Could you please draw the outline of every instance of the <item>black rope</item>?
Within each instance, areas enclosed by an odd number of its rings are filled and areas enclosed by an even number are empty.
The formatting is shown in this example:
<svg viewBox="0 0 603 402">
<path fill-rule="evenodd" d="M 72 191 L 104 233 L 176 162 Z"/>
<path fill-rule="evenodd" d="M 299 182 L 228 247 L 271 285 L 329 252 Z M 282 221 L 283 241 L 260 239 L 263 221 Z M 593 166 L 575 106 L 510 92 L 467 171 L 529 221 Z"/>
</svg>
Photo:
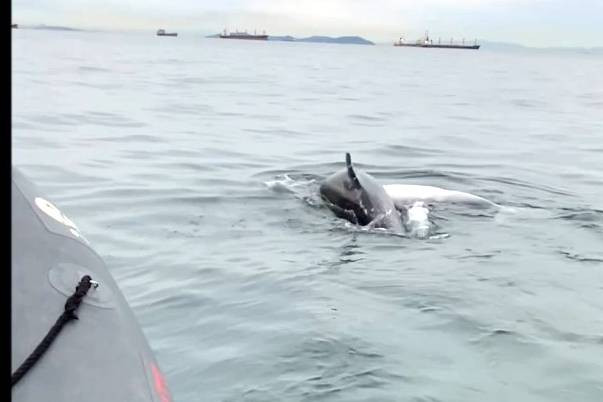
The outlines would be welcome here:
<svg viewBox="0 0 603 402">
<path fill-rule="evenodd" d="M 66 300 L 64 311 L 44 338 L 35 349 L 12 375 L 11 380 L 11 387 L 18 383 L 21 378 L 32 368 L 48 349 L 67 322 L 79 319 L 75 313 L 91 286 L 91 278 L 88 274 L 82 277 L 74 293 Z"/>
</svg>

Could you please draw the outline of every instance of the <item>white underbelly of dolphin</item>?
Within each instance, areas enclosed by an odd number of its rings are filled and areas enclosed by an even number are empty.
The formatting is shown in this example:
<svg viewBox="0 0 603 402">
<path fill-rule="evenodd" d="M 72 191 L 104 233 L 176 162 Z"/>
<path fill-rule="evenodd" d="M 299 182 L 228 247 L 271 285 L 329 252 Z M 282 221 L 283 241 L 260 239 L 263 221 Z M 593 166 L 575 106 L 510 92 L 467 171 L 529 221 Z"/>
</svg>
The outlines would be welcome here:
<svg viewBox="0 0 603 402">
<path fill-rule="evenodd" d="M 491 201 L 481 197 L 468 193 L 458 191 L 448 190 L 433 186 L 398 184 L 383 185 L 386 192 L 394 202 L 397 207 L 406 207 L 416 201 L 422 201 L 428 203 L 436 202 L 439 203 L 457 203 L 499 207 L 500 206 Z"/>
</svg>

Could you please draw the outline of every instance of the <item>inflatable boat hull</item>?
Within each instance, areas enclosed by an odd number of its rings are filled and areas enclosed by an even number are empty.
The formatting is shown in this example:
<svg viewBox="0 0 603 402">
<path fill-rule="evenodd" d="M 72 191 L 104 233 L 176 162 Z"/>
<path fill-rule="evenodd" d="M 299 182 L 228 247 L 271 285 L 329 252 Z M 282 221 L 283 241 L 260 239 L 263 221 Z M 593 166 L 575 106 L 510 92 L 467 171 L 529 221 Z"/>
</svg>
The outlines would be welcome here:
<svg viewBox="0 0 603 402">
<path fill-rule="evenodd" d="M 171 402 L 171 396 L 149 346 L 128 304 L 102 260 L 94 251 L 74 223 L 53 204 L 42 196 L 35 187 L 21 172 L 13 167 L 12 178 L 12 316 L 11 320 L 12 350 L 12 373 L 28 357 L 62 313 L 67 297 L 72 294 L 79 280 L 86 274 L 99 283 L 98 288 L 91 289 L 76 313 L 79 319 L 68 323 L 36 365 L 12 388 L 12 400 L 20 402 L 49 401 L 73 402 L 78 401 Z"/>
</svg>

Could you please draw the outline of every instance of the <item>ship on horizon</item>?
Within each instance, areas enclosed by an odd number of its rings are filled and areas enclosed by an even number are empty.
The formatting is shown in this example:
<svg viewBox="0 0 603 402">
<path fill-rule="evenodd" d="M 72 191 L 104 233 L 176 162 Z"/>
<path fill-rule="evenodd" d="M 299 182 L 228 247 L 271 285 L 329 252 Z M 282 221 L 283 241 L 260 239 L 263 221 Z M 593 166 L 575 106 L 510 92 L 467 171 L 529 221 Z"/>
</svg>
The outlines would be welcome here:
<svg viewBox="0 0 603 402">
<path fill-rule="evenodd" d="M 425 36 L 413 43 L 414 42 L 407 43 L 402 36 L 398 41 L 394 43 L 394 46 L 409 47 L 434 48 L 440 48 L 463 49 L 474 49 L 476 50 L 480 48 L 480 44 L 477 44 L 477 40 L 474 41 L 474 44 L 465 44 L 465 39 L 463 39 L 461 43 L 454 43 L 453 39 L 451 38 L 449 43 L 442 43 L 440 38 L 438 38 L 438 42 L 434 43 L 432 39 L 429 36 L 426 30 Z"/>
<path fill-rule="evenodd" d="M 258 40 L 268 40 L 268 35 L 265 34 L 265 30 L 260 36 L 254 30 L 254 34 L 250 34 L 246 31 L 242 32 L 236 31 L 229 34 L 226 29 L 219 36 L 219 38 L 226 39 L 235 39 Z"/>
<path fill-rule="evenodd" d="M 176 37 L 179 35 L 175 32 L 169 33 L 167 32 L 163 29 L 159 29 L 156 34 L 158 36 L 167 36 Z"/>
</svg>

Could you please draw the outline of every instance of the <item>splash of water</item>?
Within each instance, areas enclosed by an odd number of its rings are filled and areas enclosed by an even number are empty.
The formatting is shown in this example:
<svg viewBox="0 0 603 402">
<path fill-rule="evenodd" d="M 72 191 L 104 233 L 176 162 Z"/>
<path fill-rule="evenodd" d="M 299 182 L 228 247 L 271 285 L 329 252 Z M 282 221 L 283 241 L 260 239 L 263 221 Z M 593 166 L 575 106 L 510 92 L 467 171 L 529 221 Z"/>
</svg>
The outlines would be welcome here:
<svg viewBox="0 0 603 402">
<path fill-rule="evenodd" d="M 410 236 L 420 238 L 426 238 L 429 236 L 431 228 L 431 223 L 429 220 L 429 210 L 422 201 L 415 201 L 411 207 L 407 209 L 407 219 L 406 226 Z"/>
</svg>

